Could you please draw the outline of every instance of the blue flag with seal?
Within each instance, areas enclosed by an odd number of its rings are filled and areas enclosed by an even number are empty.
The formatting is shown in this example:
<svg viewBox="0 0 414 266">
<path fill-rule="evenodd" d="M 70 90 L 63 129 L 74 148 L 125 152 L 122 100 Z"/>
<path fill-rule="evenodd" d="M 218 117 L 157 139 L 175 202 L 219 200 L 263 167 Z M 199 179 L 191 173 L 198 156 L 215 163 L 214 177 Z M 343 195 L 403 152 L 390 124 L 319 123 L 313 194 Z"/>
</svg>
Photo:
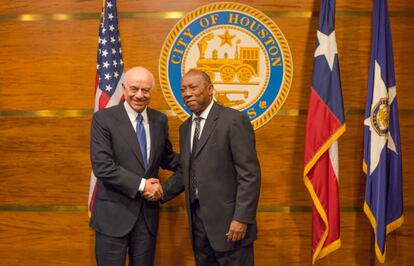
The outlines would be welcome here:
<svg viewBox="0 0 414 266">
<path fill-rule="evenodd" d="M 364 211 L 369 219 L 375 234 L 375 250 L 377 258 L 382 264 L 385 260 L 385 244 L 387 234 L 401 226 L 403 222 L 402 164 L 398 112 L 396 88 L 391 31 L 388 12 L 387 0 L 374 0 L 373 7 L 374 7 L 372 19 L 373 23 L 371 57 L 369 72 L 364 127 L 364 158 L 363 169 L 366 174 L 366 187 L 364 207 Z"/>
</svg>

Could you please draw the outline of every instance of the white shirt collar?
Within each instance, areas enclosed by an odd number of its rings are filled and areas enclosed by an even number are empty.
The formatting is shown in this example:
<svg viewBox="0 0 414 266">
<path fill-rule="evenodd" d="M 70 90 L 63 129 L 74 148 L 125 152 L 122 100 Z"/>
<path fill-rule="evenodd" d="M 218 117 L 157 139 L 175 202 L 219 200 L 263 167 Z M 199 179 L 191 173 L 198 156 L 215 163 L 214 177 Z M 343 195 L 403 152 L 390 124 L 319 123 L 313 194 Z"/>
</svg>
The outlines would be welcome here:
<svg viewBox="0 0 414 266">
<path fill-rule="evenodd" d="M 135 122 L 138 115 L 138 112 L 137 112 L 133 109 L 132 108 L 127 102 L 128 101 L 124 101 L 124 103 L 123 103 L 126 110 L 129 118 L 132 121 L 130 122 Z M 147 107 L 145 107 L 145 108 L 141 113 L 141 114 L 143 117 L 144 123 L 148 123 L 149 122 L 148 118 Z"/>
<path fill-rule="evenodd" d="M 212 107 L 214 103 L 214 100 L 211 100 L 210 104 L 205 108 L 199 116 L 198 116 L 193 113 L 192 118 L 192 120 L 193 122 L 196 117 L 200 117 L 204 119 L 202 120 L 206 120 Z"/>
</svg>

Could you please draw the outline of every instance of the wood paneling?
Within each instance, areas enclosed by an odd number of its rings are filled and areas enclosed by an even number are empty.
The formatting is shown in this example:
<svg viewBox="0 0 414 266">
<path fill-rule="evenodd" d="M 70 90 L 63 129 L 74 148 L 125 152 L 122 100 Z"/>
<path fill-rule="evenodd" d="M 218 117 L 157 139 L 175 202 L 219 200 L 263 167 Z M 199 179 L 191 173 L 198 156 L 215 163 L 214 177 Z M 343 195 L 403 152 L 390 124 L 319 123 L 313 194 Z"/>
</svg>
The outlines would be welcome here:
<svg viewBox="0 0 414 266">
<path fill-rule="evenodd" d="M 33 2 L 25 0 L 21 1 L 11 1 L 3 3 L 0 7 L 0 14 L 29 13 L 53 13 L 92 12 L 99 12 L 101 5 L 101 1 L 79 0 L 70 0 L 66 1 L 52 0 L 47 2 L 39 1 Z M 156 5 L 150 0 L 137 1 L 131 0 L 118 1 L 118 12 L 147 12 L 170 11 L 190 11 L 203 5 L 215 2 L 224 2 L 219 0 L 184 0 L 180 1 L 162 0 L 157 1 Z M 284 0 L 275 1 L 271 0 L 263 0 L 257 1 L 241 0 L 236 2 L 247 4 L 264 11 L 271 10 L 302 11 L 306 11 L 313 10 L 318 11 L 319 7 L 319 1 L 307 0 L 298 1 Z M 349 0 L 337 0 L 337 10 L 355 11 L 368 10 L 372 10 L 372 5 L 370 1 Z M 413 11 L 414 7 L 409 0 L 389 1 L 389 9 L 392 11 Z"/>
<path fill-rule="evenodd" d="M 94 265 L 94 232 L 88 228 L 88 218 L 86 213 L 18 213 L 0 212 L 0 256 L 2 260 L 2 265 L 43 265 L 81 266 Z M 258 239 L 255 243 L 255 255 L 256 265 L 310 265 L 310 254 L 309 250 L 311 233 L 310 231 L 311 213 L 258 213 L 259 234 Z M 155 266 L 169 266 L 173 265 L 188 266 L 194 265 L 187 227 L 186 215 L 183 211 L 174 213 L 161 213 L 160 232 L 157 241 L 156 261 Z M 318 265 L 333 265 L 337 266 L 360 265 L 369 265 L 369 249 L 370 241 L 368 220 L 363 213 L 341 213 L 342 248 L 319 262 Z M 410 265 L 412 258 L 410 248 L 414 243 L 414 213 L 408 213 L 403 227 L 388 237 L 387 246 L 387 260 L 384 266 L 391 265 Z"/>
<path fill-rule="evenodd" d="M 2 109 L 90 109 L 92 104 L 96 59 L 98 20 L 84 20 L 80 21 L 54 21 L 14 22 L 0 21 L 0 35 L 3 40 L 0 44 L 0 72 L 7 73 L 0 82 L 0 105 Z M 338 17 L 336 21 L 336 30 L 342 77 L 342 85 L 346 109 L 363 109 L 366 92 L 368 67 L 370 53 L 371 19 L 368 15 L 360 17 Z M 316 33 L 317 18 L 277 18 L 273 18 L 282 30 L 290 45 L 294 63 L 294 77 L 292 86 L 284 107 L 290 109 L 302 109 L 306 107 L 312 72 L 313 56 L 316 43 Z M 144 65 L 153 71 L 158 81 L 158 62 L 161 49 L 165 39 L 177 20 L 157 19 L 146 19 L 120 19 L 120 27 L 124 60 L 126 68 L 136 65 Z M 411 92 L 411 86 L 414 82 L 414 77 L 407 66 L 414 61 L 414 43 L 410 40 L 411 36 L 406 32 L 414 32 L 414 24 L 411 17 L 393 17 L 392 20 L 397 84 L 400 108 L 405 109 L 411 108 L 414 96 Z M 164 109 L 169 108 L 158 88 L 153 95 L 153 103 L 157 108 Z"/>
<path fill-rule="evenodd" d="M 20 22 L 10 23 L 1 23 L 0 37 L 3 41 L 1 45 L 0 64 L 0 71 L 7 74 L 0 81 L 0 105 L 2 109 L 30 109 L 34 110 L 45 109 L 88 109 L 93 108 L 94 88 L 96 69 L 97 34 L 99 21 L 76 21 L 53 23 L 45 21 L 31 23 L 24 23 Z"/>
<path fill-rule="evenodd" d="M 0 144 L 0 178 L 4 185 L 0 187 L 0 204 L 15 204 L 84 205 L 86 201 L 90 170 L 89 153 L 89 136 L 90 118 L 0 118 L 0 138 L 4 140 Z M 302 181 L 304 136 L 306 116 L 282 116 L 275 118 L 256 132 L 257 148 L 262 170 L 262 185 L 260 206 L 301 206 L 310 204 L 310 198 Z M 363 141 L 362 130 L 363 119 L 358 115 L 347 116 L 347 130 L 339 142 L 340 155 L 340 168 L 341 206 L 354 207 L 361 206 L 364 196 L 365 178 L 361 171 Z M 414 171 L 414 140 L 410 134 L 414 124 L 412 116 L 400 116 L 400 122 L 403 153 L 405 205 L 414 205 L 414 196 L 410 192 L 414 187 L 413 175 Z M 170 133 L 173 144 L 178 150 L 178 128 L 181 123 L 177 117 L 170 118 Z M 165 178 L 169 176 L 169 172 L 165 171 L 162 176 Z"/>
<path fill-rule="evenodd" d="M 32 1 L 22 0 L 4 2 L 0 7 L 0 73 L 0 110 L 27 110 L 92 109 L 99 19 L 44 20 L 25 22 L 16 20 L 16 14 L 99 14 L 102 1 Z M 79 206 L 86 206 L 90 172 L 89 151 L 90 117 L 4 117 L 0 118 L 0 181 L 0 206 Z M 261 210 L 258 214 L 259 238 L 255 245 L 256 265 L 310 265 L 311 228 L 310 197 L 302 181 L 304 135 L 306 115 L 293 116 L 276 116 L 256 132 L 258 154 L 262 167 Z M 94 232 L 88 228 L 87 212 L 36 212 L 6 211 L 0 211 L 0 265 L 94 265 Z M 388 238 L 386 265 L 411 265 L 414 258 L 411 248 L 414 244 L 414 193 L 414 164 L 413 109 L 414 95 L 412 91 L 414 77 L 411 73 L 414 59 L 414 25 L 412 0 L 389 1 L 390 12 L 404 12 L 402 16 L 391 16 L 395 64 L 399 107 L 409 111 L 400 115 L 400 121 L 404 178 L 404 204 L 409 208 L 405 215 L 405 224 Z M 369 221 L 362 212 L 356 212 L 355 208 L 361 207 L 364 198 L 365 178 L 362 174 L 363 116 L 354 113 L 346 116 L 347 130 L 339 141 L 340 159 L 340 204 L 343 210 L 341 214 L 342 248 L 319 262 L 318 265 L 369 265 Z M 349 110 L 364 110 L 371 37 L 371 18 L 366 12 L 372 11 L 371 1 L 337 0 L 336 31 L 345 108 Z M 318 18 L 273 16 L 273 20 L 278 24 L 289 42 L 294 62 L 294 76 L 291 90 L 283 108 L 306 110 L 311 79 Z M 163 42 L 178 19 L 146 18 L 127 18 L 121 13 L 120 28 L 125 66 L 145 65 L 158 77 L 158 61 Z M 187 229 L 186 214 L 173 208 L 162 208 L 156 265 L 194 265 Z M 118 0 L 118 12 L 151 12 L 190 11 L 202 5 L 217 1 L 198 0 L 170 1 L 148 1 Z M 265 12 L 318 11 L 320 1 L 261 0 L 253 1 L 241 1 Z M 158 109 L 169 110 L 168 106 L 158 85 L 153 92 L 151 106 Z M 178 128 L 181 122 L 177 117 L 170 117 L 170 133 L 174 146 L 178 147 Z M 165 205 L 169 207 L 183 207 L 183 195 Z M 283 206 L 298 207 L 296 212 L 283 212 L 276 208 Z M 169 171 L 160 171 L 163 178 L 169 177 Z"/>
</svg>

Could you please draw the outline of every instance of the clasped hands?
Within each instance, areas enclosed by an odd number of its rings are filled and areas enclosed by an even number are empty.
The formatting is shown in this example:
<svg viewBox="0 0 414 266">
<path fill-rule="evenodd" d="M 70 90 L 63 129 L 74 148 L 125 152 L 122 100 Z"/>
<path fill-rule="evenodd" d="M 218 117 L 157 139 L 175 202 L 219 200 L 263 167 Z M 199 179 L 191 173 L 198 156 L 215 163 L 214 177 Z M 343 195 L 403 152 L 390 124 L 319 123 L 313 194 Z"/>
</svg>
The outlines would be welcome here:
<svg viewBox="0 0 414 266">
<path fill-rule="evenodd" d="M 163 195 L 163 190 L 159 180 L 155 178 L 150 178 L 146 180 L 144 189 L 141 194 L 146 199 L 150 201 L 157 201 L 161 199 Z"/>
</svg>

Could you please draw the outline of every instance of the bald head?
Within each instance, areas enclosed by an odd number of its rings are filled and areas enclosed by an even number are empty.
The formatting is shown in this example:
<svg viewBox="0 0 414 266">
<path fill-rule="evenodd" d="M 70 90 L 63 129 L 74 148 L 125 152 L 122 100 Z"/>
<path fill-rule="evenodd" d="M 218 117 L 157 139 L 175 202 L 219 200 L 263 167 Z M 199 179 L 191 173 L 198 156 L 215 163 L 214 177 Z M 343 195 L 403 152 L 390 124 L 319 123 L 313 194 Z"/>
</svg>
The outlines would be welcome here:
<svg viewBox="0 0 414 266">
<path fill-rule="evenodd" d="M 151 91 L 155 84 L 154 78 L 152 73 L 147 69 L 143 67 L 139 66 L 130 69 L 125 73 L 124 80 L 122 84 L 124 91 L 124 96 L 125 100 L 130 106 L 134 110 L 139 113 L 143 112 L 149 103 L 151 96 Z"/>
<path fill-rule="evenodd" d="M 128 82 L 132 82 L 133 80 L 140 79 L 148 79 L 151 83 L 152 84 L 151 88 L 155 86 L 155 82 L 153 74 L 147 69 L 145 67 L 139 66 L 135 66 L 137 67 L 133 67 L 126 71 L 124 78 L 124 83 L 128 84 Z"/>
</svg>

